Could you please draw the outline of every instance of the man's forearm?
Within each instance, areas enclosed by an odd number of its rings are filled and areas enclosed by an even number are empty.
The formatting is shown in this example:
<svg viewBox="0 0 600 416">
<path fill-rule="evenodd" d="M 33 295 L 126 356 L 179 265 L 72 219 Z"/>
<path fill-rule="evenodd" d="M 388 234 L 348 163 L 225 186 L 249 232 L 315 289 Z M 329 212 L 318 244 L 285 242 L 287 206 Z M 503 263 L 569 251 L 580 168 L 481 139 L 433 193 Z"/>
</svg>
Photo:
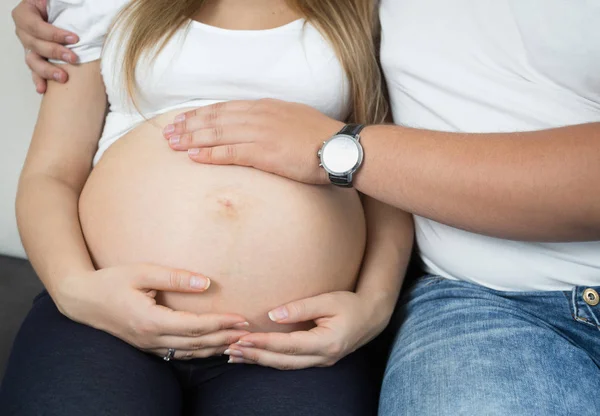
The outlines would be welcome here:
<svg viewBox="0 0 600 416">
<path fill-rule="evenodd" d="M 409 212 L 461 229 L 501 238 L 536 241 L 583 241 L 600 239 L 600 122 L 550 130 L 524 133 L 468 134 L 425 131 L 394 126 L 371 126 L 361 133 L 365 154 L 365 163 L 355 178 L 355 187 L 365 194 Z"/>
</svg>

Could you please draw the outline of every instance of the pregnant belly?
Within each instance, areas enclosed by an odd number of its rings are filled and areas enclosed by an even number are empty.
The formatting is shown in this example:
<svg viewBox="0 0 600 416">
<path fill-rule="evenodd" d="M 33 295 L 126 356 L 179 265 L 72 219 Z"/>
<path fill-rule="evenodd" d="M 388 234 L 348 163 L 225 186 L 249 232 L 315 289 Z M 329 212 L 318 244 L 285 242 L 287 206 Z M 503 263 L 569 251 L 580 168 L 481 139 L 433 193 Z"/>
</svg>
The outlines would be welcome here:
<svg viewBox="0 0 600 416">
<path fill-rule="evenodd" d="M 197 294 L 159 293 L 158 302 L 174 309 L 200 313 L 209 312 L 238 313 L 246 317 L 255 331 L 292 331 L 306 326 L 300 325 L 284 326 L 269 322 L 266 312 L 284 303 L 323 293 L 354 288 L 364 251 L 366 235 L 362 206 L 356 191 L 324 186 L 309 186 L 246 167 L 200 165 L 189 160 L 186 153 L 172 151 L 161 135 L 162 128 L 173 118 L 173 113 L 167 113 L 143 124 L 111 146 L 91 173 L 80 198 L 80 221 L 89 250 L 98 268 L 143 262 L 184 269 L 211 277 L 212 285 L 206 293 Z"/>
</svg>

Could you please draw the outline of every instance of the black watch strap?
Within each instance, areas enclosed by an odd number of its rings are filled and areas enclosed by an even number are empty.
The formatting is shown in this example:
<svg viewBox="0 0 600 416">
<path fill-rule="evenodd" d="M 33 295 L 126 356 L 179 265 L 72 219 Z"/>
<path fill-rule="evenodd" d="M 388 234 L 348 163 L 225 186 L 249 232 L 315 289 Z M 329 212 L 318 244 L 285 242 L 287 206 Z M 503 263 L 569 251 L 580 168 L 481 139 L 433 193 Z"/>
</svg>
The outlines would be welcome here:
<svg viewBox="0 0 600 416">
<path fill-rule="evenodd" d="M 337 134 L 341 134 L 350 136 L 355 137 L 359 135 L 361 131 L 365 128 L 365 126 L 360 124 L 348 124 Z"/>
<path fill-rule="evenodd" d="M 352 181 L 348 181 L 346 177 L 341 177 L 330 174 L 329 173 L 329 178 L 331 183 L 335 185 L 340 187 L 351 188 L 353 187 Z"/>
</svg>

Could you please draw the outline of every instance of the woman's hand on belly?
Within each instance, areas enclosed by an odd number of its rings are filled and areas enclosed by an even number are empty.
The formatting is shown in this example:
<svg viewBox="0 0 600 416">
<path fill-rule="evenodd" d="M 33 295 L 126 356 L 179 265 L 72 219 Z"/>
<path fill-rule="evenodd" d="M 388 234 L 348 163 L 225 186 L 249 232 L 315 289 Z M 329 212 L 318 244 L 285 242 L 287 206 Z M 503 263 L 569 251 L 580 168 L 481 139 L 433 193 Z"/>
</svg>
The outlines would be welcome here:
<svg viewBox="0 0 600 416">
<path fill-rule="evenodd" d="M 223 354 L 228 345 L 249 332 L 244 330 L 249 325 L 242 316 L 234 314 L 208 314 L 200 315 L 187 312 L 175 311 L 157 304 L 155 300 L 158 291 L 189 293 L 200 293 L 209 289 L 210 279 L 180 270 L 145 264 L 106 268 L 84 276 L 78 275 L 65 280 L 65 284 L 58 288 L 57 304 L 62 313 L 71 319 L 109 333 L 139 349 L 163 357 L 170 348 L 176 349 L 175 359 L 185 359 L 200 358 Z"/>
<path fill-rule="evenodd" d="M 225 354 L 230 356 L 230 363 L 257 364 L 282 370 L 293 370 L 314 367 L 326 367 L 334 365 L 340 360 L 369 342 L 382 332 L 389 322 L 389 314 L 381 313 L 373 300 L 352 292 L 334 292 L 290 303 L 268 313 L 271 319 L 279 324 L 287 324 L 310 321 L 314 321 L 317 326 L 310 330 L 287 333 L 253 333 L 242 337 L 238 343 L 231 345 Z"/>
</svg>

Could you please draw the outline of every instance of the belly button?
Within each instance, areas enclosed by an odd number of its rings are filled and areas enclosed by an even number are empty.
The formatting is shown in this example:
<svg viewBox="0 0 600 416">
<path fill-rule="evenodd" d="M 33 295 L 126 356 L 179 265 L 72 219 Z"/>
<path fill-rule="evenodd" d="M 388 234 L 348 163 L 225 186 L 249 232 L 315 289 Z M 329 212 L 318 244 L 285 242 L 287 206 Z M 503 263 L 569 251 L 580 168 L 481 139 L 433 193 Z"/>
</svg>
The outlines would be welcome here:
<svg viewBox="0 0 600 416">
<path fill-rule="evenodd" d="M 230 199 L 226 198 L 220 198 L 218 201 L 219 204 L 226 208 L 233 208 L 233 203 Z"/>
<path fill-rule="evenodd" d="M 234 219 L 238 218 L 239 214 L 238 208 L 230 198 L 222 197 L 217 199 L 218 208 L 218 212 L 219 216 L 229 219 Z"/>
<path fill-rule="evenodd" d="M 206 194 L 206 201 L 212 208 L 211 210 L 216 219 L 231 221 L 239 219 L 246 210 L 247 206 L 247 198 L 240 194 L 238 190 L 233 188 L 220 188 Z"/>
</svg>

